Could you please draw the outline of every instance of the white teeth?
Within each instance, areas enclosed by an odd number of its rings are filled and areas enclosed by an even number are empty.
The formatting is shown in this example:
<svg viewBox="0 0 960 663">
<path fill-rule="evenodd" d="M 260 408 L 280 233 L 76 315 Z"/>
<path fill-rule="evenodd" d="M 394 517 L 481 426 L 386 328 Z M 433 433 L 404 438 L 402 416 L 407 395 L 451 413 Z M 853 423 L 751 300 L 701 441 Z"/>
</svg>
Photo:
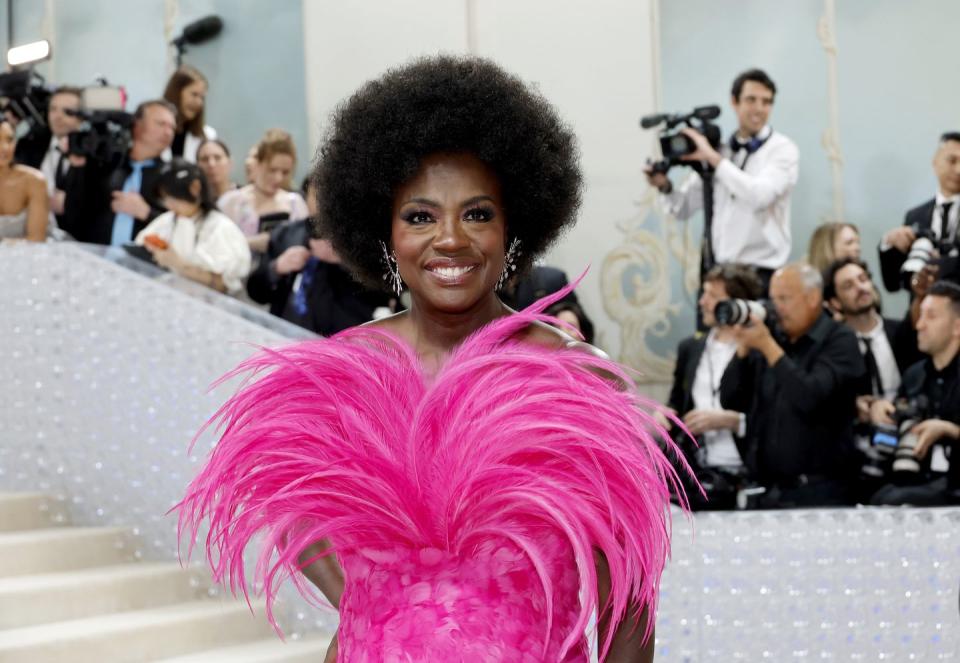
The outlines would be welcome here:
<svg viewBox="0 0 960 663">
<path fill-rule="evenodd" d="M 465 267 L 439 267 L 432 269 L 434 273 L 444 278 L 454 279 L 462 276 L 470 271 L 475 267 L 472 266 Z"/>
</svg>

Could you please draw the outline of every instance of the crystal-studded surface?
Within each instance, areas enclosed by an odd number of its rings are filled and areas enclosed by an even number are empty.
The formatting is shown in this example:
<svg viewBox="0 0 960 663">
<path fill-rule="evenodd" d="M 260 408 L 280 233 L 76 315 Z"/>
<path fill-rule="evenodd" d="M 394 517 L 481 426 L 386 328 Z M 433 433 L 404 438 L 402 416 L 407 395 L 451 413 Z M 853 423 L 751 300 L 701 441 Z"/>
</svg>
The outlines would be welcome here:
<svg viewBox="0 0 960 663">
<path fill-rule="evenodd" d="M 48 491 L 64 502 L 76 523 L 133 526 L 141 536 L 137 556 L 150 559 L 176 558 L 175 521 L 164 513 L 174 504 L 214 439 L 210 432 L 201 438 L 193 455 L 187 455 L 187 442 L 237 383 L 207 393 L 208 384 L 253 352 L 252 345 L 277 345 L 302 334 L 250 308 L 194 287 L 145 268 L 140 275 L 73 245 L 0 245 L 0 491 Z M 674 555 L 664 577 L 657 626 L 657 661 L 919 661 L 960 660 L 960 509 L 901 510 L 855 509 L 699 515 L 693 527 L 681 516 L 675 517 Z M 282 623 L 294 635 L 335 623 L 335 615 L 311 607 L 288 591 Z"/>
</svg>

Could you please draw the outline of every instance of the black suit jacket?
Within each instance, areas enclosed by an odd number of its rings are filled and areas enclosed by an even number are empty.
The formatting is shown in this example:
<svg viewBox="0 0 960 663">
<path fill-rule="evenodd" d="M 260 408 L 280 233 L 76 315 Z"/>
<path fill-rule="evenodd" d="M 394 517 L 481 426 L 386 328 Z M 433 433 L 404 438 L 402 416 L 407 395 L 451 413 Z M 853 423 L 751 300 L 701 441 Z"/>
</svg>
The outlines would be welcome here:
<svg viewBox="0 0 960 663">
<path fill-rule="evenodd" d="M 71 167 L 66 176 L 64 214 L 59 221 L 62 229 L 79 241 L 100 244 L 110 244 L 115 214 L 111 208 L 113 191 L 122 191 L 125 181 L 132 171 L 128 156 L 118 166 L 112 166 L 89 159 L 84 167 Z M 165 211 L 157 196 L 156 185 L 164 163 L 158 156 L 153 166 L 143 168 L 140 192 L 151 208 L 146 219 L 134 219 L 134 225 L 130 241 L 151 221 Z"/>
<path fill-rule="evenodd" d="M 698 367 L 706 346 L 707 335 L 698 331 L 694 336 L 686 338 L 679 344 L 674 372 L 674 378 L 667 405 L 675 411 L 680 419 L 694 408 L 692 391 Z M 697 448 L 687 436 L 679 428 L 675 428 L 673 432 L 674 439 L 683 451 L 688 461 L 693 467 L 697 468 L 696 452 Z M 746 449 L 746 440 L 734 434 L 734 439 L 742 458 L 745 458 Z"/>
<path fill-rule="evenodd" d="M 294 246 L 307 246 L 310 235 L 309 220 L 298 220 L 281 224 L 272 231 L 267 253 L 249 278 L 247 284 L 248 294 L 257 302 L 270 304 L 271 313 L 324 336 L 329 336 L 349 327 L 355 326 L 371 320 L 376 307 L 389 306 L 389 296 L 385 293 L 366 291 L 340 266 L 322 262 L 317 266 L 311 286 L 307 293 L 307 315 L 301 316 L 288 305 L 297 274 L 277 275 L 273 265 L 275 260 L 287 249 Z"/>
<path fill-rule="evenodd" d="M 884 251 L 879 251 L 882 278 L 884 286 L 889 292 L 897 292 L 901 287 L 900 270 L 908 255 L 893 246 Z M 908 211 L 905 217 L 904 225 L 913 227 L 918 230 L 930 230 L 932 226 L 932 219 L 935 208 L 935 198 L 930 200 Z"/>
<path fill-rule="evenodd" d="M 734 357 L 721 380 L 720 397 L 724 407 L 747 413 L 748 452 L 744 457 L 748 468 L 756 470 L 765 482 L 777 483 L 804 474 L 851 479 L 857 465 L 853 442 L 856 393 L 866 370 L 854 331 L 834 321 L 825 312 L 797 343 L 781 342 L 785 354 L 771 367 L 759 352 L 752 351 L 744 358 Z"/>
</svg>

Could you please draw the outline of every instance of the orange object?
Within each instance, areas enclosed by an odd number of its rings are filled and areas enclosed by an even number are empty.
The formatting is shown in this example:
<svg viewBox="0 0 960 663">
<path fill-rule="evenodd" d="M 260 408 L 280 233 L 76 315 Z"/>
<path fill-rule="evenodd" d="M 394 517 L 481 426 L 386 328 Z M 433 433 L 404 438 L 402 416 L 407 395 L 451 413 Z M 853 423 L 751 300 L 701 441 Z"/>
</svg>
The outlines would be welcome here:
<svg viewBox="0 0 960 663">
<path fill-rule="evenodd" d="M 147 235 L 144 239 L 144 243 L 149 245 L 157 249 L 166 250 L 169 246 L 166 240 L 159 236 L 154 234 L 150 234 L 152 235 Z"/>
</svg>

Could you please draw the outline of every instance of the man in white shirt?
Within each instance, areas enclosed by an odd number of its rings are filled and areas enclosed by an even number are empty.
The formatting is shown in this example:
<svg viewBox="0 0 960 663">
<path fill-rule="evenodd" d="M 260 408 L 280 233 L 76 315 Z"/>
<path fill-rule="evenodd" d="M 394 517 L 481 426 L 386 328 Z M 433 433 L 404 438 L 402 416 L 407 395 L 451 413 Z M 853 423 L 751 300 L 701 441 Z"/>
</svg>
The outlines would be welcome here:
<svg viewBox="0 0 960 663">
<path fill-rule="evenodd" d="M 701 133 L 689 128 L 682 129 L 697 148 L 683 160 L 704 162 L 714 169 L 713 223 L 711 235 L 712 253 L 716 264 L 736 263 L 754 266 L 766 292 L 773 272 L 787 263 L 791 248 L 790 205 L 792 192 L 798 177 L 798 149 L 793 141 L 772 129 L 768 123 L 776 92 L 775 83 L 762 71 L 754 68 L 739 75 L 732 85 L 731 105 L 738 119 L 738 130 L 718 152 Z M 702 208 L 703 185 L 699 174 L 693 173 L 675 189 L 666 174 L 652 172 L 649 168 L 645 171 L 649 183 L 660 191 L 667 211 L 678 219 L 685 220 Z"/>
<path fill-rule="evenodd" d="M 960 132 L 947 132 L 941 136 L 932 163 L 938 182 L 938 189 L 934 198 L 908 211 L 903 225 L 886 232 L 879 247 L 881 268 L 884 286 L 889 292 L 895 292 L 903 286 L 910 285 L 910 281 L 901 274 L 901 269 L 919 232 L 930 232 L 938 244 L 942 242 L 952 246 L 956 244 L 958 221 L 960 217 L 960 151 Z"/>
<path fill-rule="evenodd" d="M 48 127 L 51 133 L 50 143 L 39 168 L 45 176 L 50 204 L 51 215 L 58 217 L 63 215 L 65 195 L 63 189 L 66 174 L 69 169 L 69 161 L 66 155 L 68 134 L 77 130 L 81 122 L 80 118 L 67 114 L 68 110 L 75 111 L 80 109 L 82 100 L 81 88 L 62 86 L 53 93 L 49 102 L 47 114 Z"/>
</svg>

